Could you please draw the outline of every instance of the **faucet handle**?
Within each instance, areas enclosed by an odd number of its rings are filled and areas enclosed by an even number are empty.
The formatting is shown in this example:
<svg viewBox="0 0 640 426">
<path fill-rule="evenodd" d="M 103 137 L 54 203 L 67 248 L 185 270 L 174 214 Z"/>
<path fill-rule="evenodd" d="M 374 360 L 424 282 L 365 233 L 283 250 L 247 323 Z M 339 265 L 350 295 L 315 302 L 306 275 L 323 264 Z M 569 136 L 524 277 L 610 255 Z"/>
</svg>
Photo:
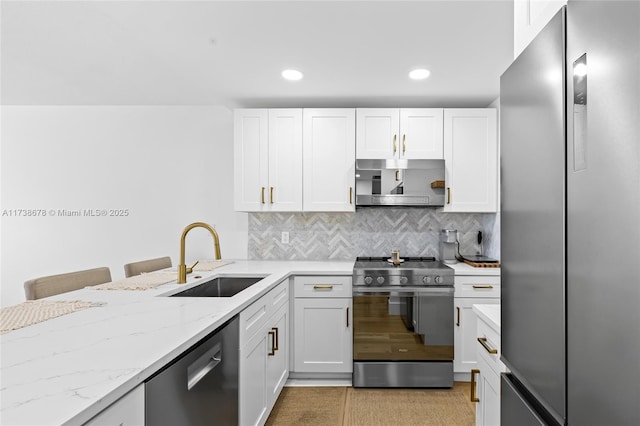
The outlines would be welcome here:
<svg viewBox="0 0 640 426">
<path fill-rule="evenodd" d="M 186 273 L 188 274 L 193 272 L 193 268 L 200 262 L 198 261 L 196 261 L 191 267 L 187 267 L 186 269 Z"/>
</svg>

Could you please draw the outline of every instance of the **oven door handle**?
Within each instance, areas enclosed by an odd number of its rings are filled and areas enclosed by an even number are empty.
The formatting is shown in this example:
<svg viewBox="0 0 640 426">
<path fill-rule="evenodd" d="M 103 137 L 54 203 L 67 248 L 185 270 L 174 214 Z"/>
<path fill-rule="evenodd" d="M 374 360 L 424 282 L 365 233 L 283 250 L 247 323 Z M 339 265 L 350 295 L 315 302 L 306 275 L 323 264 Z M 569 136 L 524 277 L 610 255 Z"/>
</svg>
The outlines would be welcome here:
<svg viewBox="0 0 640 426">
<path fill-rule="evenodd" d="M 453 286 L 449 287 L 448 286 L 436 287 L 402 287 L 386 286 L 384 287 L 353 287 L 353 295 L 363 295 L 381 293 L 392 293 L 396 294 L 407 293 L 422 295 L 422 294 L 439 295 L 446 295 L 453 294 L 454 290 Z"/>
</svg>

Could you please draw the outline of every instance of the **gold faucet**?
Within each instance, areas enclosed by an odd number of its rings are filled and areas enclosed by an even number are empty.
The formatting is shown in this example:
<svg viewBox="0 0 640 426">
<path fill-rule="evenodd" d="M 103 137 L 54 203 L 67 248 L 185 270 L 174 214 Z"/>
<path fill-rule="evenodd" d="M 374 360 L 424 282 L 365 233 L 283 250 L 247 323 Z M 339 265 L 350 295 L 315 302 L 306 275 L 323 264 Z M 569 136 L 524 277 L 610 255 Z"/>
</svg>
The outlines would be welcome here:
<svg viewBox="0 0 640 426">
<path fill-rule="evenodd" d="M 191 267 L 186 267 L 185 256 L 185 242 L 187 233 L 193 228 L 200 227 L 207 229 L 213 235 L 216 260 L 221 258 L 219 238 L 217 232 L 209 224 L 202 222 L 195 222 L 184 228 L 180 241 L 180 263 L 178 267 L 178 279 L 177 283 L 180 284 L 186 283 L 186 276 L 193 271 L 193 267 L 199 262 L 194 263 Z"/>
</svg>

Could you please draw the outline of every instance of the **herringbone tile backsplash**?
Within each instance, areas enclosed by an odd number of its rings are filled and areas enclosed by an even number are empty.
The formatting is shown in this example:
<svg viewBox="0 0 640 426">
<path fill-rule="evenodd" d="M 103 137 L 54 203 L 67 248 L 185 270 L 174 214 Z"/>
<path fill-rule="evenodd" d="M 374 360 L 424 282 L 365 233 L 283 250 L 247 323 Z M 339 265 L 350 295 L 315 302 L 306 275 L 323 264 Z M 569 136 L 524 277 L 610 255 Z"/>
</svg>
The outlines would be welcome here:
<svg viewBox="0 0 640 426">
<path fill-rule="evenodd" d="M 478 254 L 481 246 L 477 244 L 477 232 L 482 230 L 484 239 L 483 244 L 485 253 L 492 251 L 495 257 L 497 241 L 492 241 L 491 235 L 495 221 L 496 214 L 479 214 L 441 213 L 431 209 L 419 208 L 363 208 L 354 213 L 250 213 L 248 231 L 248 259 L 279 260 L 352 260 L 357 256 L 389 256 L 392 249 L 399 248 L 402 256 L 434 256 L 439 259 L 438 245 L 440 229 L 457 229 L 459 233 L 460 248 L 461 254 Z M 281 244 L 281 234 L 284 230 L 289 232 L 290 240 L 289 244 Z"/>
</svg>

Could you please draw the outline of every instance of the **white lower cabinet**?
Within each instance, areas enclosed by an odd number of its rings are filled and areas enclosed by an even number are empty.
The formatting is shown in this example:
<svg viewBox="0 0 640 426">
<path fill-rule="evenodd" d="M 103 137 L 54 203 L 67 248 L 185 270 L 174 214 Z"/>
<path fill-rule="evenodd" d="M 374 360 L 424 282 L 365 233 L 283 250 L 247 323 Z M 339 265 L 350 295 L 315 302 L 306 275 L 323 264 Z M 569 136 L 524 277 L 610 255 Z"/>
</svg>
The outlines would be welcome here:
<svg viewBox="0 0 640 426">
<path fill-rule="evenodd" d="M 454 301 L 456 327 L 454 329 L 454 372 L 469 374 L 473 368 L 477 368 L 478 361 L 476 351 L 477 342 L 476 339 L 477 317 L 472 311 L 472 304 L 499 304 L 501 299 L 489 298 L 455 298 Z"/>
<path fill-rule="evenodd" d="M 454 322 L 454 380 L 459 381 L 468 381 L 471 370 L 477 368 L 476 339 L 477 316 L 472 312 L 472 304 L 500 304 L 500 271 L 496 267 L 495 275 L 455 275 Z"/>
<path fill-rule="evenodd" d="M 477 368 L 471 372 L 476 380 L 475 389 L 472 387 L 471 391 L 476 393 L 476 426 L 500 426 L 500 373 L 507 371 L 506 367 L 500 360 L 500 334 L 486 322 L 482 319 L 478 319 L 476 335 Z M 471 386 L 474 386 L 473 379 Z"/>
<path fill-rule="evenodd" d="M 500 381 L 499 374 L 489 367 L 489 365 L 481 359 L 478 362 L 479 371 L 476 377 L 476 393 L 477 397 L 476 414 L 476 426 L 500 426 Z"/>
<path fill-rule="evenodd" d="M 85 426 L 140 426 L 145 424 L 145 403 L 144 382 L 122 397 L 86 423 Z"/>
<path fill-rule="evenodd" d="M 257 301 L 240 313 L 241 330 L 240 335 L 239 409 L 240 425 L 263 425 L 266 421 L 270 412 L 278 397 L 289 375 L 289 334 L 288 329 L 289 315 L 288 278 Z"/>
<path fill-rule="evenodd" d="M 353 344 L 352 319 L 351 277 L 313 277 L 301 276 L 294 278 L 294 313 L 293 356 L 294 360 L 292 370 L 296 373 L 352 373 L 352 348 Z"/>
</svg>

